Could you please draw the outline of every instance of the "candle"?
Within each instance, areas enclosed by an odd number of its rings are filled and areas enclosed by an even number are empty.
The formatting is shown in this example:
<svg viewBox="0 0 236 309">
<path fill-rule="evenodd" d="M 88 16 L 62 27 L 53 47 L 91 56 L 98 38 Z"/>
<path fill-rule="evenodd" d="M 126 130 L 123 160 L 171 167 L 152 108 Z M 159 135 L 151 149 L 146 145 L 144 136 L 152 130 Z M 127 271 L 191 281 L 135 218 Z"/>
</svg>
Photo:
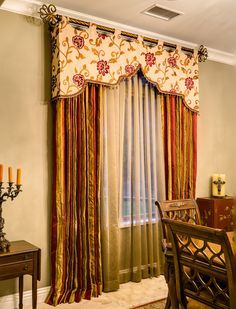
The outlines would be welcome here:
<svg viewBox="0 0 236 309">
<path fill-rule="evenodd" d="M 13 183 L 12 178 L 12 167 L 9 167 L 8 170 L 8 176 L 10 184 L 12 181 Z"/>
<path fill-rule="evenodd" d="M 19 167 L 17 170 L 17 182 L 16 180 L 17 185 L 20 185 L 21 183 L 21 170 Z"/>
<path fill-rule="evenodd" d="M 2 182 L 3 178 L 3 166 L 4 165 L 0 164 L 0 182 Z"/>
</svg>

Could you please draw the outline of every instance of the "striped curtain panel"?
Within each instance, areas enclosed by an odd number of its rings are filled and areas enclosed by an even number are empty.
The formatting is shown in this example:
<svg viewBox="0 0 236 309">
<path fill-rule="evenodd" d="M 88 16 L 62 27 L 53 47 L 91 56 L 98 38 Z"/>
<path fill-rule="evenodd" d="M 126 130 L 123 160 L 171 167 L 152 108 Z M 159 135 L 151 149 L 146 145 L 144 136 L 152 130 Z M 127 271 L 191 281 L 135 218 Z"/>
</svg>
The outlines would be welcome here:
<svg viewBox="0 0 236 309">
<path fill-rule="evenodd" d="M 197 158 L 197 114 L 188 109 L 184 104 L 182 97 L 169 95 L 161 95 L 162 121 L 163 125 L 164 147 L 165 165 L 166 193 L 166 199 L 170 200 L 174 199 L 195 198 L 196 180 Z"/>
<path fill-rule="evenodd" d="M 82 298 L 89 299 L 93 296 L 101 294 L 102 281 L 101 276 L 100 231 L 100 216 L 99 212 L 100 208 L 99 168 L 100 162 L 100 118 L 99 101 L 101 88 L 90 84 L 83 93 L 77 97 L 59 100 L 54 106 L 54 161 L 52 221 L 51 248 L 52 280 L 52 286 L 47 300 L 48 304 L 55 305 L 68 302 L 79 302 Z"/>
</svg>

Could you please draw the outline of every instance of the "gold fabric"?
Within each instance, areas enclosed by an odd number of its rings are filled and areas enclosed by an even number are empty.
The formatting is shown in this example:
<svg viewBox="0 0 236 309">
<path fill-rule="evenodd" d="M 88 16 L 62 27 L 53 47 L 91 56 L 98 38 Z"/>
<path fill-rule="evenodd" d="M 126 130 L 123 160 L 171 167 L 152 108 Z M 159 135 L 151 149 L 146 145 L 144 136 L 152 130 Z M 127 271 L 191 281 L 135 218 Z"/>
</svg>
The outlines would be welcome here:
<svg viewBox="0 0 236 309">
<path fill-rule="evenodd" d="M 100 235 L 100 190 L 99 186 L 100 146 L 100 116 L 99 89 L 95 85 L 87 87 L 85 92 L 77 97 L 69 99 L 61 99 L 54 105 L 55 119 L 54 142 L 54 157 L 55 161 L 54 170 L 54 182 L 52 216 L 52 286 L 48 297 L 47 302 L 54 305 L 67 302 L 78 302 L 83 298 L 89 299 L 100 294 L 102 285 L 101 270 Z"/>
<path fill-rule="evenodd" d="M 141 35 L 136 39 L 129 41 L 122 35 L 120 30 L 115 30 L 114 34 L 102 34 L 96 31 L 96 25 L 92 24 L 87 28 L 73 27 L 68 18 L 63 17 L 58 25 L 54 27 L 52 34 L 52 98 L 72 97 L 82 92 L 88 82 L 106 85 L 117 85 L 124 77 L 133 76 L 140 67 L 144 75 L 148 80 L 155 84 L 159 91 L 165 93 L 181 95 L 184 103 L 188 108 L 196 112 L 199 110 L 199 73 L 197 49 L 192 56 L 187 55 L 182 51 L 181 46 L 177 46 L 175 50 L 171 51 L 165 49 L 160 39 L 155 47 L 147 45 Z"/>
<path fill-rule="evenodd" d="M 163 124 L 163 136 L 165 163 L 166 191 L 166 199 L 170 200 L 174 199 L 195 198 L 196 180 L 197 158 L 197 115 L 188 109 L 183 104 L 183 99 L 180 97 L 169 95 L 161 95 L 162 120 Z"/>
</svg>

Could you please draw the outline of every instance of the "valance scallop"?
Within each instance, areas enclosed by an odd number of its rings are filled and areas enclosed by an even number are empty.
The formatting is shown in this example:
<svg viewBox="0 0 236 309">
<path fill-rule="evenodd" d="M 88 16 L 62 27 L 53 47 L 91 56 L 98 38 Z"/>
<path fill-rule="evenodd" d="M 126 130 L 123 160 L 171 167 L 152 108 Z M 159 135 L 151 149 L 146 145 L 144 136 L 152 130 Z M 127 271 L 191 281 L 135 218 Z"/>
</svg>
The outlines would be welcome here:
<svg viewBox="0 0 236 309">
<path fill-rule="evenodd" d="M 157 86 L 160 92 L 174 94 L 183 96 L 186 106 L 195 112 L 199 112 L 199 76 L 197 50 L 195 50 L 192 56 L 186 55 L 179 46 L 173 51 L 167 51 L 163 46 L 163 42 L 159 41 L 157 45 L 152 47 L 146 44 L 142 36 L 130 41 L 123 37 L 120 30 L 115 30 L 114 34 L 109 35 L 97 32 L 95 24 L 91 24 L 88 28 L 81 29 L 73 27 L 70 23 L 68 17 L 62 17 L 61 21 L 54 28 L 52 32 L 52 99 L 75 96 L 80 93 L 84 88 L 87 82 L 97 83 L 109 85 L 116 85 L 120 79 L 131 76 L 140 68 L 146 78 Z"/>
</svg>

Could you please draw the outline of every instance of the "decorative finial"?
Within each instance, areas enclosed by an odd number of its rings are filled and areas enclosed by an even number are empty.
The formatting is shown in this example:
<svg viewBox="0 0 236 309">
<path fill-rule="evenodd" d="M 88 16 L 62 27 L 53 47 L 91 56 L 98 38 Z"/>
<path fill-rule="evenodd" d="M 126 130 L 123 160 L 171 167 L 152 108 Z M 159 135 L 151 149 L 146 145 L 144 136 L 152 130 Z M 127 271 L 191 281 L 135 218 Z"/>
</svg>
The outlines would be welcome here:
<svg viewBox="0 0 236 309">
<path fill-rule="evenodd" d="M 56 14 L 56 10 L 57 11 L 55 6 L 52 4 L 48 4 L 50 5 L 43 4 L 41 8 L 39 9 L 39 13 L 40 17 L 43 21 L 44 23 L 48 23 L 49 25 L 53 27 L 57 24 L 59 20 L 59 16 L 60 15 Z"/>
<path fill-rule="evenodd" d="M 208 57 L 208 53 L 207 48 L 202 45 L 200 45 L 198 52 L 198 58 L 199 62 L 204 62 L 206 61 Z"/>
</svg>

